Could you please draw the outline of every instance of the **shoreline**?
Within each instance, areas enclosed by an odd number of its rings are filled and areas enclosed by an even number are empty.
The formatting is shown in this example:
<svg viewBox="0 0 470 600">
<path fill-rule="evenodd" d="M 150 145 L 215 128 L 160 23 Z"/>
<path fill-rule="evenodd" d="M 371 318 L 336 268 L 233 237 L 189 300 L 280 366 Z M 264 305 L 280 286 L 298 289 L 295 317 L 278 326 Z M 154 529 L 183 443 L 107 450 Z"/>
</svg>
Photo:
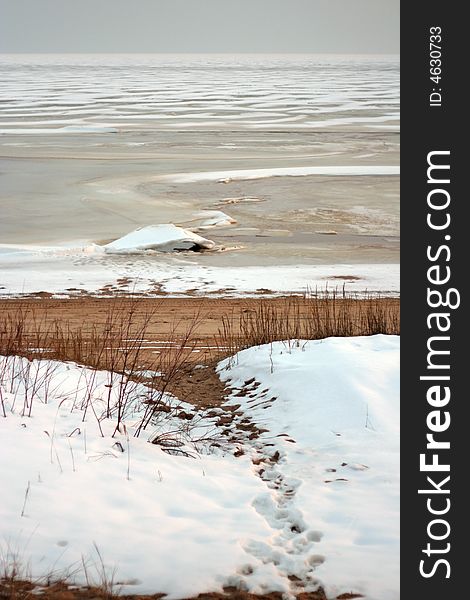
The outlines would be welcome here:
<svg viewBox="0 0 470 600">
<path fill-rule="evenodd" d="M 236 266 L 199 264 L 209 255 L 194 253 L 179 253 L 167 255 L 146 252 L 130 255 L 89 255 L 84 252 L 80 254 L 64 255 L 20 251 L 2 255 L 0 259 L 0 298 L 55 296 L 60 297 L 95 296 L 106 297 L 121 296 L 176 297 L 240 297 L 279 296 L 326 290 L 332 292 L 365 295 L 371 293 L 394 297 L 399 296 L 399 265 L 394 263 L 366 264 L 294 265 Z M 228 254 L 214 255 L 224 261 Z"/>
</svg>

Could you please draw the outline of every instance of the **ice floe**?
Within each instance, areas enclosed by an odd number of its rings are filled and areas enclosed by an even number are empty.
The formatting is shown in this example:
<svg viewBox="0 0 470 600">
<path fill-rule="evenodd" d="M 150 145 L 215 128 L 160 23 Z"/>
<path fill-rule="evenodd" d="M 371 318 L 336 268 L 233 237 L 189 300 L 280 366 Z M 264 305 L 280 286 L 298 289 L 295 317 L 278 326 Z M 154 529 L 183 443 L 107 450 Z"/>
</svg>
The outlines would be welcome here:
<svg viewBox="0 0 470 600">
<path fill-rule="evenodd" d="M 156 250 L 164 252 L 169 252 L 182 250 L 199 249 L 211 249 L 215 246 L 214 242 L 198 235 L 189 230 L 178 227 L 172 224 L 161 224 L 157 225 L 151 225 L 137 229 L 114 241 L 103 246 L 107 254 L 120 254 L 133 253 L 145 250 Z"/>
</svg>

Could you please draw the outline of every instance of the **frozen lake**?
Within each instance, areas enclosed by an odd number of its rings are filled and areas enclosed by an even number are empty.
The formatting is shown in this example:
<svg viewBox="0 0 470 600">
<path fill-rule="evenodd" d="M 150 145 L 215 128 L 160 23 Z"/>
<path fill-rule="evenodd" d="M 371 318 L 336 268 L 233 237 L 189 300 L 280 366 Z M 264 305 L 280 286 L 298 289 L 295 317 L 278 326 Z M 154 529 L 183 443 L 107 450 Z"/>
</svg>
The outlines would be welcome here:
<svg viewBox="0 0 470 600">
<path fill-rule="evenodd" d="M 197 230 L 203 211 L 223 211 L 236 223 L 204 231 L 204 236 L 216 241 L 218 252 L 184 255 L 185 260 L 207 267 L 399 263 L 399 58 L 378 55 L 355 57 L 299 55 L 276 56 L 64 55 L 4 55 L 0 57 L 0 155 L 0 242 L 3 254 L 8 253 L 8 244 L 49 246 L 108 242 L 142 226 L 169 222 Z M 148 261 L 171 261 L 170 256 L 150 255 Z"/>
</svg>

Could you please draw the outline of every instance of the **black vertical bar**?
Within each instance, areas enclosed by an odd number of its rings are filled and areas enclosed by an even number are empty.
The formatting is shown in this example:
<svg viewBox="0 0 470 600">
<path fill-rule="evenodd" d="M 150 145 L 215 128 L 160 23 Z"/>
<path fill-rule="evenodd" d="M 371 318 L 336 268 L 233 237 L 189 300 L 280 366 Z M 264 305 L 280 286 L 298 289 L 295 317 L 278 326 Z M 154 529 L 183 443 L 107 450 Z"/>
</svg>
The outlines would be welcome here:
<svg viewBox="0 0 470 600">
<path fill-rule="evenodd" d="M 466 535 L 469 528 L 464 509 L 470 502 L 465 493 L 466 482 L 470 480 L 470 456 L 465 443 L 470 437 L 465 414 L 469 395 L 465 387 L 465 373 L 470 370 L 470 354 L 466 338 L 470 329 L 464 316 L 468 286 L 470 229 L 466 217 L 469 193 L 465 188 L 467 150 L 465 140 L 470 131 L 468 124 L 470 108 L 464 99 L 469 86 L 465 29 L 468 28 L 461 3 L 429 0 L 424 3 L 402 3 L 401 24 L 401 94 L 402 116 L 401 167 L 402 278 L 401 287 L 402 311 L 402 345 L 401 390 L 402 424 L 401 555 L 402 571 L 401 598 L 438 600 L 459 598 L 458 588 L 466 593 Z M 439 304 L 439 292 L 455 306 L 460 296 L 460 307 L 430 306 L 430 302 Z M 427 434 L 433 434 L 433 440 L 450 443 L 450 448 L 433 449 Z M 450 471 L 426 470 L 433 460 L 450 467 Z M 449 350 L 451 354 L 429 355 L 428 342 L 434 350 Z M 429 161 L 451 168 L 432 168 L 428 176 Z M 450 377 L 441 380 L 419 379 L 422 377 Z M 445 403 L 446 386 L 451 399 Z M 438 368 L 429 368 L 428 359 Z M 425 464 L 420 468 L 421 453 Z M 435 386 L 434 395 L 428 389 Z"/>
</svg>

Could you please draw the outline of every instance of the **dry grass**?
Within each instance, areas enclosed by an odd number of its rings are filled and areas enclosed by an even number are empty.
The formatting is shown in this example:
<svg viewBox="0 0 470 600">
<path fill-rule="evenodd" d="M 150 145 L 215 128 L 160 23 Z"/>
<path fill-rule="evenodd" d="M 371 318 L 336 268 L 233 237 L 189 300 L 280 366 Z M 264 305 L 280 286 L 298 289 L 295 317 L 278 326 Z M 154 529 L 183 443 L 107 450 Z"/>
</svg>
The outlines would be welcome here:
<svg viewBox="0 0 470 600">
<path fill-rule="evenodd" d="M 106 306 L 95 322 L 72 323 L 62 318 L 52 318 L 38 305 L 19 305 L 13 311 L 6 308 L 0 312 L 0 356 L 22 356 L 29 359 L 42 358 L 76 362 L 96 369 L 104 369 L 116 374 L 125 374 L 135 381 L 143 370 L 165 373 L 165 377 L 153 382 L 167 389 L 170 382 L 175 380 L 184 367 L 191 365 L 191 354 L 200 342 L 198 329 L 202 321 L 208 318 L 201 304 L 196 312 L 174 321 L 166 331 L 163 343 L 159 334 L 160 351 L 156 353 L 149 350 L 156 343 L 155 332 L 159 327 L 161 301 L 156 300 L 150 307 L 138 299 L 132 300 L 127 299 Z M 321 339 L 325 337 L 400 333 L 400 305 L 398 299 L 383 298 L 379 295 L 358 296 L 349 294 L 325 291 L 285 297 L 276 300 L 260 298 L 219 314 L 212 334 L 204 334 L 205 343 L 212 346 L 213 351 L 204 349 L 204 354 L 197 357 L 210 364 L 248 347 L 278 341 Z"/>
<path fill-rule="evenodd" d="M 400 335 L 400 307 L 398 299 L 389 299 L 385 300 L 378 295 L 370 295 L 362 297 L 325 291 L 320 293 L 309 292 L 303 296 L 291 296 L 284 298 L 281 303 L 273 304 L 261 298 L 253 307 L 236 315 L 230 315 L 223 317 L 217 341 L 220 347 L 229 348 L 229 355 L 248 347 L 280 341 L 323 339 L 329 337 L 346 337 L 360 335 L 389 334 Z"/>
<path fill-rule="evenodd" d="M 8 416 L 1 388 L 14 392 L 13 406 L 24 416 L 31 417 L 35 400 L 40 396 L 47 400 L 53 383 L 56 364 L 51 361 L 73 362 L 86 366 L 80 384 L 86 390 L 85 399 L 80 406 L 85 421 L 88 412 L 93 413 L 101 430 L 101 420 L 112 418 L 116 432 L 125 433 L 125 418 L 135 398 L 138 384 L 145 385 L 146 392 L 140 403 L 144 408 L 140 423 L 135 432 L 135 436 L 165 419 L 180 415 L 180 401 L 170 396 L 170 389 L 186 365 L 187 354 L 194 346 L 194 332 L 198 324 L 197 314 L 184 333 L 171 336 L 165 349 L 157 354 L 146 352 L 146 336 L 150 321 L 158 317 L 156 310 L 136 317 L 137 303 L 133 303 L 124 310 L 113 308 L 108 312 L 104 329 L 84 323 L 82 327 L 71 329 L 68 323 L 59 320 L 50 322 L 45 314 L 40 315 L 20 309 L 0 317 L 0 416 Z M 96 414 L 94 402 L 98 371 L 106 371 L 108 394 L 106 411 Z M 174 434 L 187 436 L 197 420 L 190 422 L 181 419 L 181 425 Z M 22 406 L 15 406 L 17 395 Z"/>
<path fill-rule="evenodd" d="M 78 363 L 115 372 L 134 372 L 141 368 L 167 373 L 171 379 L 199 342 L 199 327 L 211 310 L 211 306 L 198 305 L 197 310 L 174 321 L 166 330 L 163 350 L 158 354 L 147 351 L 150 343 L 155 343 L 155 333 L 162 318 L 160 308 L 164 300 L 156 300 L 150 305 L 138 299 L 124 300 L 108 304 L 95 316 L 96 322 L 71 323 L 65 318 L 52 318 L 37 304 L 18 305 L 13 311 L 7 305 L 0 312 L 0 356 L 23 356 L 30 359 L 47 358 Z M 204 352 L 206 361 L 221 359 L 247 347 L 281 340 L 320 339 L 332 336 L 372 335 L 380 333 L 400 334 L 400 305 L 398 299 L 384 298 L 377 294 L 360 297 L 352 294 L 325 291 L 309 292 L 302 296 L 294 295 L 274 300 L 263 298 L 249 301 L 218 314 L 213 334 L 204 334 L 204 339 L 215 347 L 216 352 Z"/>
<path fill-rule="evenodd" d="M 51 570 L 39 577 L 33 577 L 28 563 L 25 563 L 19 552 L 8 544 L 0 544 L 0 600 L 25 600 L 30 599 L 39 594 L 43 597 L 58 600 L 70 600 L 77 598 L 88 600 L 99 598 L 101 600 L 112 600 L 121 597 L 119 593 L 122 586 L 115 580 L 115 571 L 106 567 L 102 556 L 96 544 L 94 544 L 95 555 L 82 559 L 78 564 L 72 565 L 64 571 Z M 73 587 L 72 583 L 79 575 L 82 580 L 86 581 L 86 585 Z"/>
</svg>

